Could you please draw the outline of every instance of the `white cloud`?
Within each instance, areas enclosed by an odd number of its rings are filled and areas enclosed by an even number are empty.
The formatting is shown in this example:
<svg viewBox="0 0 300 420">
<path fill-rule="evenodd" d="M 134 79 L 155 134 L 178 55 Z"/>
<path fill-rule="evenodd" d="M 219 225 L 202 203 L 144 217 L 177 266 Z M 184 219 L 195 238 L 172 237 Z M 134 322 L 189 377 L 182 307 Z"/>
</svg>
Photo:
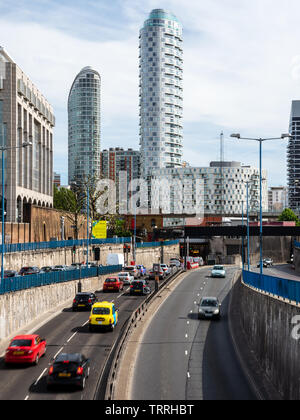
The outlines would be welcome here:
<svg viewBox="0 0 300 420">
<path fill-rule="evenodd" d="M 103 141 L 106 147 L 120 136 L 119 144 L 111 144 L 127 147 L 129 141 L 138 147 L 138 31 L 151 9 L 164 7 L 177 15 L 184 27 L 184 108 L 186 139 L 185 143 L 187 156 L 193 157 L 191 152 L 196 140 L 203 151 L 206 142 L 216 141 L 217 151 L 219 127 L 228 132 L 239 131 L 248 136 L 277 135 L 287 131 L 291 101 L 300 96 L 299 63 L 300 49 L 299 45 L 300 31 L 298 20 L 300 5 L 296 0 L 289 0 L 289 8 L 279 0 L 254 0 L 250 2 L 234 0 L 214 0 L 198 1 L 166 0 L 162 3 L 157 0 L 122 0 L 108 7 L 106 1 L 89 1 L 90 10 L 86 7 L 81 16 L 78 2 L 72 7 L 65 2 L 51 11 L 48 22 L 44 19 L 42 24 L 35 23 L 37 17 L 27 8 L 22 21 L 22 5 L 16 19 L 13 12 L 0 17 L 1 43 L 55 107 L 58 120 L 56 135 L 60 146 L 56 153 L 63 154 L 63 143 L 67 152 L 67 123 L 66 108 L 69 89 L 76 75 L 83 66 L 90 65 L 97 69 L 102 77 L 102 107 Z M 285 179 L 285 165 L 284 146 L 277 143 L 267 147 L 266 151 L 273 159 L 264 158 L 272 180 Z M 253 145 L 242 146 L 233 149 L 228 146 L 228 155 L 235 160 L 251 159 Z M 208 125 L 211 133 L 216 129 L 215 140 L 206 137 Z M 129 122 L 123 132 L 120 126 L 123 121 Z M 99 13 L 99 29 L 96 23 L 96 13 Z M 63 12 L 68 15 L 65 22 Z M 253 162 L 257 158 L 253 151 Z"/>
</svg>

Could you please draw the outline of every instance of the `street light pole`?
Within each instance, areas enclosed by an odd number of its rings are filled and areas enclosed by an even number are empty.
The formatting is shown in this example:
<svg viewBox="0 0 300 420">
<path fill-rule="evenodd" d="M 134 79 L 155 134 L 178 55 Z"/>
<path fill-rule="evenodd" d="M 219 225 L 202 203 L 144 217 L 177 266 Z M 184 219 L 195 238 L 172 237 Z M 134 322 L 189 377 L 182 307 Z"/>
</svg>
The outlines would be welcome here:
<svg viewBox="0 0 300 420">
<path fill-rule="evenodd" d="M 3 285 L 4 281 L 4 265 L 5 243 L 5 164 L 4 159 L 5 155 L 5 151 L 28 147 L 28 146 L 32 146 L 32 142 L 24 142 L 21 146 L 9 147 L 5 147 L 4 136 L 4 125 L 3 123 L 1 133 L 2 131 L 2 140 L 0 148 L 1 152 L 2 162 L 2 236 L 1 259 L 1 285 Z"/>
<path fill-rule="evenodd" d="M 266 141 L 277 140 L 281 140 L 286 138 L 290 138 L 293 137 L 289 134 L 282 134 L 281 137 L 267 138 L 244 138 L 239 134 L 231 134 L 231 138 L 236 138 L 240 140 L 245 140 L 258 141 L 259 143 L 259 163 L 260 195 L 260 275 L 262 278 L 263 272 L 263 258 L 262 239 L 263 235 L 262 216 L 262 143 Z"/>
</svg>

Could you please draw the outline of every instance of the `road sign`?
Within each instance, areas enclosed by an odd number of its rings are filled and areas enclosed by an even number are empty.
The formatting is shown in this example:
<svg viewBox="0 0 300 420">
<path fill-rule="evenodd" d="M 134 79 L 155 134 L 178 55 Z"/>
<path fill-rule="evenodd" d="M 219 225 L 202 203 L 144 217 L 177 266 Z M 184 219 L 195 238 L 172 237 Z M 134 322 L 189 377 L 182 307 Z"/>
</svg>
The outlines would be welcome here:
<svg viewBox="0 0 300 420">
<path fill-rule="evenodd" d="M 107 237 L 107 222 L 105 221 L 95 221 L 94 223 L 93 221 L 92 232 L 92 237 L 95 239 L 106 239 Z"/>
</svg>

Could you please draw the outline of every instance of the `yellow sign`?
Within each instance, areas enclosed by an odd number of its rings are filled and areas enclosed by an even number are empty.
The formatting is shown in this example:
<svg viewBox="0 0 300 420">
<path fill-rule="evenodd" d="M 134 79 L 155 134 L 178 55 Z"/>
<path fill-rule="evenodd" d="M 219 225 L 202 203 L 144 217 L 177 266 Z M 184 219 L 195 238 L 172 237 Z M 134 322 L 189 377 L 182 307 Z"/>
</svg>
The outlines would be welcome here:
<svg viewBox="0 0 300 420">
<path fill-rule="evenodd" d="M 105 221 L 95 221 L 97 222 L 93 222 L 92 233 L 93 238 L 96 239 L 106 239 L 107 237 L 107 222 Z"/>
</svg>

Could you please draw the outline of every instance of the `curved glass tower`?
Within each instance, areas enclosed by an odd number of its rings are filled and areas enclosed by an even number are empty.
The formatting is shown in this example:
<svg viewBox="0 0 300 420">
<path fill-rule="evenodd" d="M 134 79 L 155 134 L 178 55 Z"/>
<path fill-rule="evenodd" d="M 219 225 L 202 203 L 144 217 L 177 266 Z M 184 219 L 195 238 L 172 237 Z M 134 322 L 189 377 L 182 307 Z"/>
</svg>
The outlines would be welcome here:
<svg viewBox="0 0 300 420">
<path fill-rule="evenodd" d="M 182 26 L 176 17 L 171 13 L 162 9 L 154 9 L 140 31 L 140 112 L 140 137 L 141 155 L 143 176 L 147 178 L 151 173 L 152 169 L 181 167 L 182 163 L 183 135 L 183 51 Z"/>
<path fill-rule="evenodd" d="M 80 72 L 75 79 L 71 88 L 68 101 L 68 179 L 69 185 L 75 182 L 79 184 L 86 179 L 100 176 L 100 110 L 101 78 L 99 73 L 90 67 L 85 67 Z"/>
</svg>

